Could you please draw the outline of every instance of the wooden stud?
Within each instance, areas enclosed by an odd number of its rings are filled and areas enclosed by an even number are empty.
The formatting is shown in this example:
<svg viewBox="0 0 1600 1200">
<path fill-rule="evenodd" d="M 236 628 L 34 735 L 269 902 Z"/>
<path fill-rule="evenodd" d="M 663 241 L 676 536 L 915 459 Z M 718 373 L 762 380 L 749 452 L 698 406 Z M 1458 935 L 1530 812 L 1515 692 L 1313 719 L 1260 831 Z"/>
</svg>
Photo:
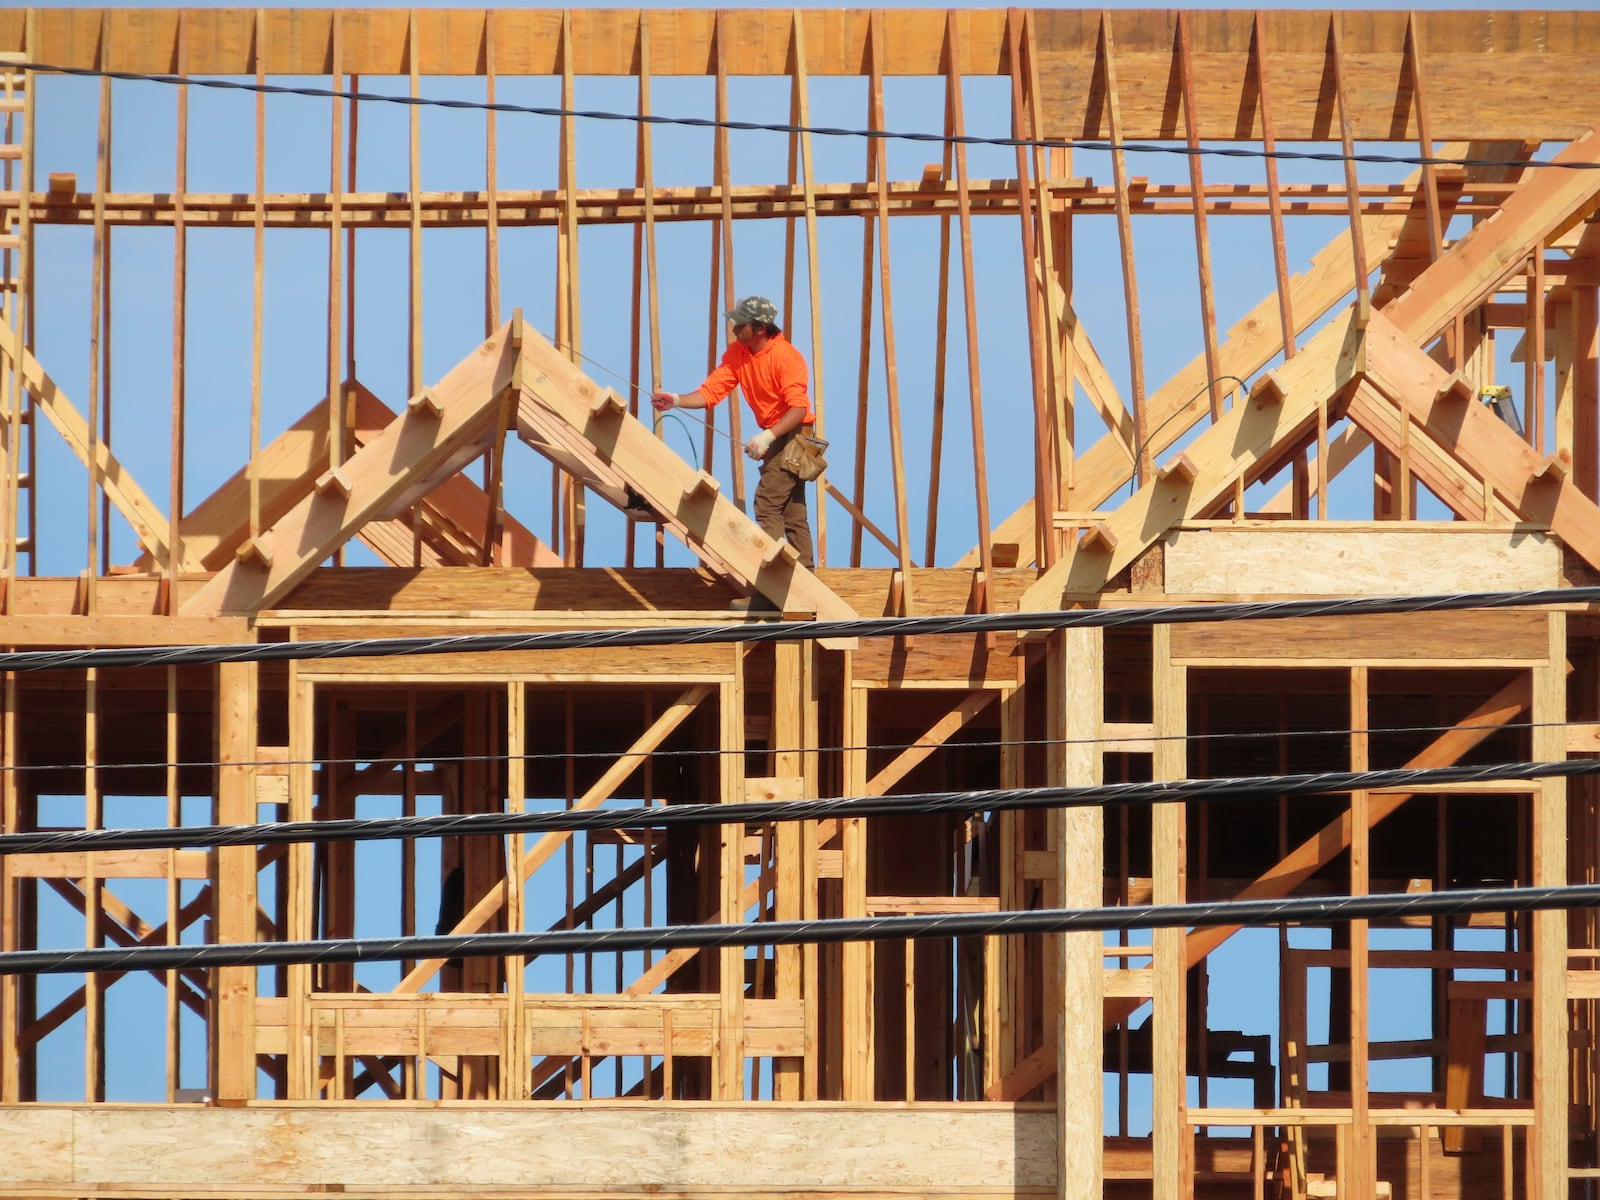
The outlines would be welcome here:
<svg viewBox="0 0 1600 1200">
<path fill-rule="evenodd" d="M 1057 1196 L 1062 1200 L 1097 1200 L 1104 1186 L 1103 1088 L 1105 1039 L 1100 1027 L 1104 973 L 1101 958 L 1101 938 L 1091 932 L 1062 935 L 1055 986 L 1060 998 L 1055 1039 L 1057 1046 Z M 1050 779 L 1058 786 L 1096 786 L 1104 780 L 1102 717 L 1105 684 L 1103 630 L 1063 630 L 1050 673 Z M 1104 818 L 1101 809 L 1084 807 L 1061 812 L 1054 849 L 1060 886 L 1059 904 L 1064 907 L 1094 907 L 1104 903 Z"/>
<path fill-rule="evenodd" d="M 341 315 L 344 272 L 342 226 L 343 167 L 345 154 L 342 101 L 336 95 L 332 100 L 330 119 L 330 188 L 331 206 L 329 231 L 326 364 L 329 470 L 336 470 L 346 461 L 349 436 L 340 385 L 341 366 L 343 361 Z M 334 14 L 331 37 L 330 88 L 337 93 L 343 81 L 344 23 L 342 14 Z M 408 59 L 415 60 L 415 22 L 413 13 L 408 40 Z M 414 392 L 418 381 L 413 370 L 408 370 L 408 393 Z M 409 116 L 414 130 L 418 114 L 413 105 Z M 414 197 L 418 189 L 413 166 L 411 191 Z M 412 338 L 414 342 L 417 317 L 414 313 L 412 320 Z M 335 556 L 336 564 L 343 565 L 342 549 Z M 415 158 L 415 136 L 413 132 L 412 162 Z M 416 356 L 414 348 L 409 360 L 414 363 Z M 416 86 L 413 69 L 412 88 Z M 413 282 L 412 295 L 417 293 Z"/>
<path fill-rule="evenodd" d="M 1269 53 L 1266 46 L 1264 14 L 1258 10 L 1254 17 L 1250 49 L 1252 69 L 1256 79 L 1273 254 L 1283 353 L 1286 360 L 1296 353 L 1296 328 L 1283 223 L 1283 209 L 1277 164 L 1275 128 L 1268 71 Z"/>
<path fill-rule="evenodd" d="M 961 251 L 967 373 L 970 401 L 975 507 L 979 541 L 978 566 L 988 577 L 996 565 L 991 537 L 979 343 L 972 243 L 972 213 L 965 142 L 957 140 L 953 147 L 953 162 L 957 189 L 959 242 Z M 955 139 L 964 137 L 964 103 L 961 83 L 962 45 L 958 39 L 957 15 L 953 10 L 946 16 L 944 49 L 946 80 L 947 126 Z"/>
<path fill-rule="evenodd" d="M 1376 1189 L 1376 1140 L 1370 1122 L 1369 922 L 1355 919 L 1349 924 L 1349 1079 L 1351 1116 L 1348 1173 L 1341 1173 L 1341 1183 L 1356 1194 L 1373 1194 Z M 1350 792 L 1350 892 L 1353 896 L 1371 894 L 1370 793 L 1360 789 Z M 1356 773 L 1370 769 L 1370 684 L 1368 667 L 1356 666 L 1349 672 L 1350 770 Z"/>
<path fill-rule="evenodd" d="M 807 57 L 802 10 L 796 9 L 791 14 L 789 25 L 792 40 L 793 110 L 795 123 L 802 129 L 798 143 L 802 197 L 805 219 L 811 342 L 811 374 L 816 437 L 826 437 L 825 364 L 819 255 L 819 237 L 811 135 Z M 827 488 L 819 486 L 816 492 L 815 558 L 818 565 L 827 564 Z"/>
<path fill-rule="evenodd" d="M 1043 300 L 1036 272 L 1049 263 L 1050 257 L 1035 241 L 1035 194 L 1029 189 L 1029 157 L 1025 143 L 1032 135 L 1026 103 L 1022 10 L 1012 9 L 1007 12 L 1007 43 L 1011 105 L 1011 134 L 1017 141 L 1016 156 L 1028 342 L 1034 416 L 1034 478 L 1036 503 L 1044 503 L 1050 512 L 1055 508 L 1056 476 L 1050 457 L 1050 420 L 1048 410 L 1045 320 Z M 1047 568 L 1057 560 L 1055 531 L 1042 521 L 1036 528 L 1035 560 Z"/>
<path fill-rule="evenodd" d="M 178 566 L 183 561 L 182 522 L 184 500 L 186 338 L 187 326 L 187 243 L 184 198 L 188 190 L 188 85 L 180 82 L 176 91 L 173 312 L 172 339 L 172 408 L 169 441 L 169 551 L 166 567 L 168 612 L 176 611 Z M 177 33 L 177 64 L 180 80 L 187 75 L 189 14 L 180 12 Z"/>
<path fill-rule="evenodd" d="M 1533 1082 L 1534 1128 L 1530 1131 L 1529 1148 L 1533 1171 L 1530 1190 L 1540 1196 L 1558 1196 L 1568 1191 L 1568 1124 L 1569 1068 L 1566 969 L 1568 914 L 1560 909 L 1537 912 L 1533 917 Z M 1560 760 L 1565 755 L 1563 725 L 1567 717 L 1566 679 L 1568 648 L 1566 613 L 1548 613 L 1549 662 L 1532 670 L 1532 753 Z M 1534 797 L 1532 867 L 1533 887 L 1558 887 L 1567 884 L 1567 781 L 1562 776 L 1541 779 Z"/>
<path fill-rule="evenodd" d="M 1329 16 L 1328 39 L 1328 62 L 1334 80 L 1342 149 L 1347 201 L 1351 226 L 1351 245 L 1355 275 L 1357 327 L 1363 326 L 1371 304 L 1369 271 L 1362 228 L 1352 120 L 1347 88 L 1341 14 L 1333 13 Z"/>
<path fill-rule="evenodd" d="M 910 536 L 896 349 L 891 283 L 887 147 L 884 138 L 873 138 L 870 145 L 876 158 L 878 255 L 881 297 L 880 329 L 883 344 L 888 426 L 899 567 L 904 584 L 900 614 L 910 616 L 915 610 L 911 579 Z M 868 84 L 870 129 L 887 128 L 884 106 L 884 62 L 888 49 L 882 10 L 872 10 L 871 67 Z"/>
<path fill-rule="evenodd" d="M 258 9 L 254 15 L 252 54 L 256 86 L 254 117 L 254 191 L 252 197 L 253 226 L 252 327 L 250 432 L 250 456 L 248 466 L 248 535 L 253 538 L 262 531 L 261 503 L 262 372 L 263 354 L 265 231 L 265 144 L 266 128 L 265 55 L 266 51 L 265 10 Z M 332 392 L 329 401 L 330 411 L 326 423 L 330 431 L 334 428 Z M 336 466 L 335 450 L 329 449 L 329 467 Z"/>
<path fill-rule="evenodd" d="M 1136 456 L 1134 464 L 1135 480 L 1142 485 L 1150 471 L 1152 454 L 1159 448 L 1152 446 L 1151 414 L 1147 413 L 1138 285 L 1134 257 L 1129 184 L 1126 171 L 1125 154 L 1121 147 L 1124 138 L 1111 15 L 1109 11 L 1103 11 L 1100 18 L 1097 64 L 1105 85 L 1106 109 L 1113 149 L 1111 155 L 1116 193 L 1116 211 L 1127 323 L 1130 366 L 1130 393 L 1134 416 Z"/>
<path fill-rule="evenodd" d="M 1186 1006 L 1184 934 L 1181 929 L 1156 929 L 1153 934 L 1154 1007 L 1152 1017 L 1153 1089 L 1162 1100 L 1154 1109 L 1152 1178 L 1155 1200 L 1175 1200 L 1192 1194 L 1192 1136 L 1187 1119 L 1185 1048 Z M 1152 692 L 1155 745 L 1152 762 L 1153 777 L 1161 780 L 1187 777 L 1187 670 L 1171 660 L 1171 626 L 1159 625 L 1152 629 L 1154 674 Z M 1186 899 L 1185 804 L 1157 804 L 1152 813 L 1152 901 L 1157 904 L 1182 904 Z"/>
<path fill-rule="evenodd" d="M 255 777 L 258 667 L 250 662 L 219 666 L 217 693 L 219 771 L 217 820 L 221 824 L 253 824 L 258 820 Z M 242 1102 L 256 1098 L 256 969 L 252 967 L 226 967 L 215 971 L 215 1093 L 217 1100 Z M 217 900 L 215 941 L 220 944 L 257 941 L 257 876 L 256 847 L 248 845 L 216 850 L 214 889 Z M 169 928 L 177 924 L 169 917 Z"/>
<path fill-rule="evenodd" d="M 733 52 L 728 43 L 727 12 L 719 9 L 713 20 L 713 52 L 715 67 L 713 110 L 717 124 L 714 136 L 713 171 L 720 201 L 720 215 L 713 228 L 713 237 L 719 239 L 722 274 L 722 297 L 713 326 L 718 335 L 726 335 L 727 325 L 720 315 L 734 308 L 738 298 L 735 270 L 730 138 L 726 123 L 729 119 L 728 100 L 728 61 Z M 733 496 L 735 504 L 743 508 L 746 496 L 744 462 L 739 452 L 745 441 L 742 435 L 743 411 L 737 403 L 727 405 L 733 472 Z"/>
</svg>

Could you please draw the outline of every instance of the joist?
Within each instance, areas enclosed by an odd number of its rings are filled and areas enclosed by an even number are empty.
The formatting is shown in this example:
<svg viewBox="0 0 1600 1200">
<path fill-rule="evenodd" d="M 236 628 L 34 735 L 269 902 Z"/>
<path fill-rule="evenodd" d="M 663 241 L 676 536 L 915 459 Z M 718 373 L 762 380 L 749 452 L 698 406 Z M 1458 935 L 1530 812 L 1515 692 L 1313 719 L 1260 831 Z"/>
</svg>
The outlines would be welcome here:
<svg viewBox="0 0 1600 1200">
<path fill-rule="evenodd" d="M 508 326 L 504 326 L 448 373 L 432 389 L 439 402 L 439 416 L 412 413 L 390 425 L 342 465 L 349 488 L 348 498 L 313 491 L 258 536 L 257 541 L 271 555 L 271 566 L 233 562 L 222 566 L 208 583 L 186 602 L 183 611 L 191 615 L 259 610 L 271 606 L 376 515 L 410 503 L 483 451 L 499 411 L 500 394 L 511 382 L 514 357 L 508 346 Z"/>
</svg>

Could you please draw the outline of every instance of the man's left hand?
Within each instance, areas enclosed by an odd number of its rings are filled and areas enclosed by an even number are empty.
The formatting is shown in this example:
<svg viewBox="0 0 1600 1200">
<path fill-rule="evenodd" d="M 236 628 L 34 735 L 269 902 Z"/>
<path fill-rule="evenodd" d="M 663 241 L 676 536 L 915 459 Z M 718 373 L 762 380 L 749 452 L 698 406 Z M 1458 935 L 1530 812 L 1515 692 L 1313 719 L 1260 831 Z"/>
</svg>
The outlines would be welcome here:
<svg viewBox="0 0 1600 1200">
<path fill-rule="evenodd" d="M 748 441 L 744 448 L 747 457 L 756 461 L 763 460 L 776 439 L 770 430 L 763 429 Z"/>
</svg>

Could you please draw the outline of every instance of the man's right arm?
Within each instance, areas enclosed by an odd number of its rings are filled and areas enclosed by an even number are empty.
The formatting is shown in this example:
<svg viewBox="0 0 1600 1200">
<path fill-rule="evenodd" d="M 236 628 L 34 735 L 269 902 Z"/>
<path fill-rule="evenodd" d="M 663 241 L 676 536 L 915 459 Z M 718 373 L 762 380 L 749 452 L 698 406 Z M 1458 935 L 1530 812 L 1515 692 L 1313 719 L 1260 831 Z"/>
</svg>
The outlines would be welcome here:
<svg viewBox="0 0 1600 1200">
<path fill-rule="evenodd" d="M 730 351 L 724 355 L 723 359 L 699 387 L 690 393 L 680 394 L 658 390 L 652 394 L 652 403 L 658 412 L 674 407 L 700 409 L 712 407 L 730 394 L 737 385 L 737 377 L 729 365 Z"/>
</svg>

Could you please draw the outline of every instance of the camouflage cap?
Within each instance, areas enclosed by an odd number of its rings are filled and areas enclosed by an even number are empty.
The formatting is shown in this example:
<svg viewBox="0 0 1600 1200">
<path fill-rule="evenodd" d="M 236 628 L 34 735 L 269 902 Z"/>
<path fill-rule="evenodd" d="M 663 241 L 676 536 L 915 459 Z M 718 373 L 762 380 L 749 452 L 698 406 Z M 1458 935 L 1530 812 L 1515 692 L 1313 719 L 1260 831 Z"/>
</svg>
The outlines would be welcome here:
<svg viewBox="0 0 1600 1200">
<path fill-rule="evenodd" d="M 777 324 L 778 310 L 771 300 L 760 296 L 750 296 L 739 301 L 735 307 L 725 313 L 725 318 L 735 326 L 752 323 Z"/>
</svg>

